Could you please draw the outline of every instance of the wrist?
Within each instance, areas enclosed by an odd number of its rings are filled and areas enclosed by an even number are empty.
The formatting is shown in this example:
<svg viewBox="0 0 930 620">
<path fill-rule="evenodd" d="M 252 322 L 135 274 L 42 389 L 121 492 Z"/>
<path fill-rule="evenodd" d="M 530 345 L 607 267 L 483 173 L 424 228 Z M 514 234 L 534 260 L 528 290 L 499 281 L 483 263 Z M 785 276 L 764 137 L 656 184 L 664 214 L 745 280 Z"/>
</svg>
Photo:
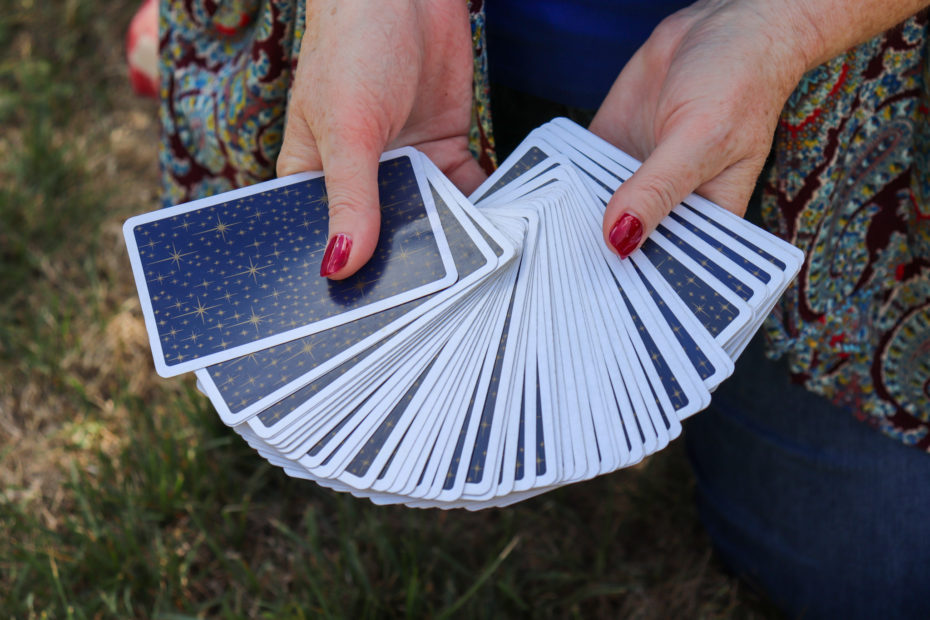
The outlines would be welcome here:
<svg viewBox="0 0 930 620">
<path fill-rule="evenodd" d="M 806 73 L 829 58 L 823 58 L 828 43 L 804 2 L 771 2 L 767 0 L 736 0 L 730 4 L 744 13 L 739 21 L 747 24 L 743 31 L 744 35 L 755 40 L 749 42 L 753 48 L 761 50 L 764 56 L 763 62 L 768 71 L 770 80 L 785 101 Z"/>
<path fill-rule="evenodd" d="M 770 18 L 782 26 L 783 34 L 791 41 L 797 51 L 797 59 L 804 60 L 800 66 L 801 75 L 902 22 L 930 4 L 927 0 L 789 0 L 777 3 L 758 0 L 759 10 L 769 12 Z"/>
<path fill-rule="evenodd" d="M 780 33 L 793 53 L 790 63 L 790 69 L 799 81 L 804 74 L 831 58 L 835 54 L 829 53 L 830 43 L 826 32 L 809 5 L 802 1 L 782 3 L 779 7 L 769 7 L 780 15 Z"/>
</svg>

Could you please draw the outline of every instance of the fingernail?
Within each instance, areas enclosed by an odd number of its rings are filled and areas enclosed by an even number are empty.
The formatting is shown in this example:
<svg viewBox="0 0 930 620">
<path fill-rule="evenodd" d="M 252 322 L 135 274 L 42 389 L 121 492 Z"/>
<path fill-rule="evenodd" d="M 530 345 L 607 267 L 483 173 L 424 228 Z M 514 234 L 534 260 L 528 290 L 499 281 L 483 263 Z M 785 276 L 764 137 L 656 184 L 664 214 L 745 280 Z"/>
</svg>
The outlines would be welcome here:
<svg viewBox="0 0 930 620">
<path fill-rule="evenodd" d="M 637 217 L 628 212 L 618 219 L 612 228 L 609 234 L 609 240 L 611 244 L 617 251 L 621 258 L 626 258 L 636 249 L 642 237 L 643 231 L 643 225 Z"/>
<path fill-rule="evenodd" d="M 338 271 L 345 266 L 348 260 L 352 245 L 351 237 L 345 234 L 340 233 L 332 237 L 329 241 L 322 260 L 320 271 L 321 277 L 326 277 Z"/>
</svg>

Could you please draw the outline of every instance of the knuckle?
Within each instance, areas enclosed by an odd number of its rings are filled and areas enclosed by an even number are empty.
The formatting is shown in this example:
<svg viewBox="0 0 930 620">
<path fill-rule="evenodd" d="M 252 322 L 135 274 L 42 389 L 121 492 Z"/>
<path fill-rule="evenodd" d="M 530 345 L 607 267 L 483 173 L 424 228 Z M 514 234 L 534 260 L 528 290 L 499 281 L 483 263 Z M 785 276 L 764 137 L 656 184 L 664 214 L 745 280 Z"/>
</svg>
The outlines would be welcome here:
<svg viewBox="0 0 930 620">
<path fill-rule="evenodd" d="M 327 132 L 327 145 L 335 156 L 342 152 L 356 152 L 361 151 L 366 153 L 380 151 L 382 143 L 386 143 L 384 133 L 378 125 L 370 120 L 360 119 L 354 116 L 349 118 L 334 120 Z"/>
<path fill-rule="evenodd" d="M 679 193 L 676 189 L 674 182 L 664 177 L 652 176 L 641 181 L 640 191 L 644 198 L 641 204 L 646 216 L 651 218 L 656 223 L 666 216 L 680 201 Z"/>
<path fill-rule="evenodd" d="M 384 112 L 362 102 L 359 97 L 348 96 L 340 103 L 328 109 L 320 124 L 321 142 L 325 142 L 329 156 L 339 157 L 340 153 L 375 152 L 380 153 L 389 138 L 389 124 L 384 118 Z"/>
<path fill-rule="evenodd" d="M 366 222 L 377 216 L 377 210 L 372 208 L 374 205 L 368 205 L 364 196 L 347 195 L 343 194 L 331 200 L 328 209 L 329 220 L 338 219 L 344 222 Z"/>
</svg>

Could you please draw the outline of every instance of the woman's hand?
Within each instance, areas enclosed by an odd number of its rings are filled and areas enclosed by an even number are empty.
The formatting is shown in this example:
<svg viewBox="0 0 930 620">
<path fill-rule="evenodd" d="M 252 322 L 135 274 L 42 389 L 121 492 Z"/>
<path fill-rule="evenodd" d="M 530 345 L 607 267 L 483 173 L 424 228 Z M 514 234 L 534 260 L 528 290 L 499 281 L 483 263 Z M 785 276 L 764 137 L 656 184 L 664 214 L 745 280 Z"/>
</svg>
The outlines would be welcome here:
<svg viewBox="0 0 930 620">
<path fill-rule="evenodd" d="M 702 0 L 664 20 L 621 72 L 592 122 L 591 130 L 643 161 L 642 167 L 616 191 L 606 209 L 603 227 L 604 238 L 622 258 L 634 251 L 676 204 L 694 191 L 742 216 L 770 148 L 781 108 L 806 71 L 886 30 L 930 4 L 927 0 L 781 0 Z"/>
<path fill-rule="evenodd" d="M 622 258 L 634 251 L 676 204 L 694 191 L 742 216 L 769 151 L 781 108 L 809 65 L 815 60 L 817 34 L 802 17 L 794 18 L 785 9 L 786 3 L 742 1 L 702 1 L 665 19 L 620 73 L 590 126 L 591 130 L 644 162 L 640 169 L 616 191 L 607 207 L 603 227 L 604 238 Z"/>
<path fill-rule="evenodd" d="M 380 225 L 377 171 L 379 156 L 388 149 L 411 144 L 421 150 L 467 194 L 486 176 L 467 150 L 467 137 L 471 115 L 473 61 L 470 26 L 464 0 L 369 0 L 350 2 L 335 0 L 307 0 L 307 28 L 302 41 L 282 148 L 277 164 L 278 176 L 309 170 L 324 170 L 330 206 L 329 239 L 320 274 L 337 280 L 350 276 L 369 260 L 377 243 Z"/>
</svg>

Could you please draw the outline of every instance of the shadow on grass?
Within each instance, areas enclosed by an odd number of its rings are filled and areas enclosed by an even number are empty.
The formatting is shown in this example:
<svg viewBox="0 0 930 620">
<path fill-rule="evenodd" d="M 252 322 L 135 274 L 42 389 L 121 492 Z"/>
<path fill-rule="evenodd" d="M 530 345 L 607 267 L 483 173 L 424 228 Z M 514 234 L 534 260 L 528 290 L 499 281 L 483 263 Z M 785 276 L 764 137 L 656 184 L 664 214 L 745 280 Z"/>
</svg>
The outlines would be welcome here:
<svg viewBox="0 0 930 620">
<path fill-rule="evenodd" d="M 691 479 L 680 449 L 670 448 L 641 467 L 563 489 L 507 509 L 470 513 L 383 507 L 288 478 L 266 464 L 218 421 L 203 398 L 190 389 L 173 401 L 155 407 L 128 397 L 123 404 L 132 413 L 126 447 L 114 458 L 101 451 L 87 468 L 72 470 L 66 487 L 74 505 L 57 528 L 44 528 L 39 519 L 12 505 L 0 505 L 2 521 L 12 525 L 3 555 L 12 559 L 5 609 L 15 616 L 74 610 L 75 617 L 174 617 L 178 614 L 252 618 L 511 617 L 650 618 L 684 615 L 688 617 L 763 616 L 767 609 L 746 598 L 734 581 L 714 567 L 691 505 Z"/>
</svg>

